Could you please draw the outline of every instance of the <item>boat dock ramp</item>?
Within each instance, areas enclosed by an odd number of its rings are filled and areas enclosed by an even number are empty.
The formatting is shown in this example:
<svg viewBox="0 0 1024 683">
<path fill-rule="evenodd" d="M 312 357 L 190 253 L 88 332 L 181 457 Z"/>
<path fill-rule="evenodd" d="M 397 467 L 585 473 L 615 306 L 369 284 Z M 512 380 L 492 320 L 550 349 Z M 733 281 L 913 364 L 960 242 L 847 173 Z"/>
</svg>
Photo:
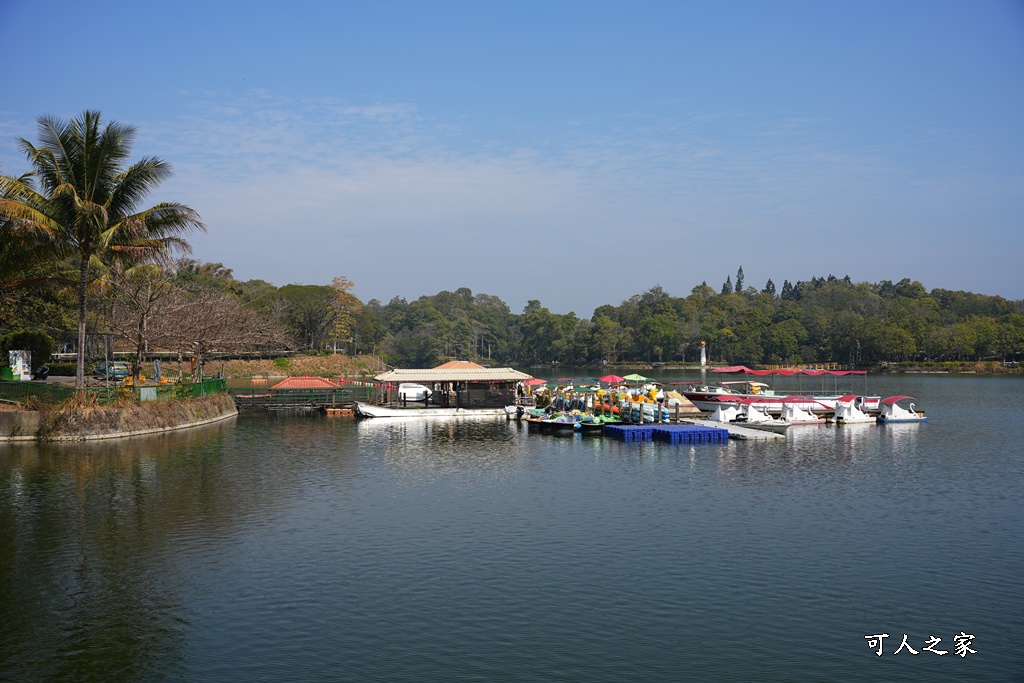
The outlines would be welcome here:
<svg viewBox="0 0 1024 683">
<path fill-rule="evenodd" d="M 742 426 L 732 423 L 715 423 L 718 428 L 729 431 L 729 438 L 740 440 L 767 440 L 784 439 L 785 435 L 766 430 L 756 429 Z M 681 419 L 680 423 L 706 426 L 708 422 L 699 420 L 687 419 Z"/>
</svg>

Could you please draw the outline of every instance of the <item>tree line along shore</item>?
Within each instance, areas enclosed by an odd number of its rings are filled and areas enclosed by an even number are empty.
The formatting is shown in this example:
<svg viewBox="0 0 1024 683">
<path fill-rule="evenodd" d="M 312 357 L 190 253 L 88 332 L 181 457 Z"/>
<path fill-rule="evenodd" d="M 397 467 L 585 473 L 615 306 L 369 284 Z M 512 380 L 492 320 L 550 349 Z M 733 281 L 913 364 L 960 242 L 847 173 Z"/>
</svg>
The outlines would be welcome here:
<svg viewBox="0 0 1024 683">
<path fill-rule="evenodd" d="M 135 380 L 157 350 L 187 360 L 191 376 L 201 379 L 220 355 L 271 357 L 285 375 L 298 354 L 368 356 L 393 367 L 431 367 L 450 357 L 493 365 L 694 365 L 703 351 L 711 363 L 773 366 L 836 363 L 849 367 L 1014 368 L 1024 351 L 1024 302 L 991 295 L 926 287 L 908 278 L 872 283 L 831 275 L 750 285 L 741 267 L 717 288 L 701 281 L 680 297 L 657 284 L 620 302 L 601 305 L 589 313 L 554 313 L 536 299 L 515 313 L 500 297 L 463 288 L 407 299 L 360 301 L 353 293 L 356 284 L 341 274 L 327 284 L 273 284 L 260 279 L 237 280 L 229 266 L 192 259 L 186 235 L 208 229 L 198 213 L 182 202 L 145 203 L 145 197 L 171 175 L 170 164 L 150 155 L 131 161 L 135 128 L 115 122 L 103 123 L 99 112 L 87 111 L 69 121 L 42 115 L 38 120 L 38 141 L 17 140 L 30 168 L 25 174 L 0 176 L 0 352 L 32 345 L 36 367 L 56 348 L 75 352 L 75 385 L 83 387 L 94 363 L 117 352 L 129 355 Z"/>
</svg>

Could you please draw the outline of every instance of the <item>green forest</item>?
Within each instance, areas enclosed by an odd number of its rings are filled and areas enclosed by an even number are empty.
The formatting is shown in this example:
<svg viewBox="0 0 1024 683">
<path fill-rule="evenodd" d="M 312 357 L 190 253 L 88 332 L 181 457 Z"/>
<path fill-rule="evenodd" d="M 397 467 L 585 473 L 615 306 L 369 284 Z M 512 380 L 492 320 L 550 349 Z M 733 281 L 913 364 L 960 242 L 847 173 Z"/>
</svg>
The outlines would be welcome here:
<svg viewBox="0 0 1024 683">
<path fill-rule="evenodd" d="M 136 129 L 114 122 L 101 124 L 99 112 L 87 111 L 73 120 L 39 117 L 39 144 L 18 139 L 32 170 L 20 176 L 0 175 L 0 350 L 30 343 L 44 358 L 47 347 L 76 352 L 77 386 L 82 386 L 87 360 L 102 359 L 116 348 L 144 361 L 156 353 L 172 353 L 201 362 L 210 356 L 273 357 L 289 353 L 371 354 L 394 366 L 429 367 L 450 358 L 500 364 L 696 363 L 703 343 L 711 363 L 773 365 L 829 362 L 859 366 L 881 363 L 1019 361 L 1024 344 L 1024 302 L 961 291 L 932 289 L 909 279 L 871 283 L 828 275 L 748 287 L 741 267 L 717 289 L 702 281 L 681 297 L 655 286 L 622 302 L 602 305 L 586 316 L 553 313 L 536 299 L 516 313 L 499 297 L 463 288 L 407 299 L 361 301 L 351 293 L 356 284 L 341 275 L 324 285 L 288 284 L 280 287 L 262 280 L 237 280 L 226 265 L 191 259 L 186 234 L 207 229 L 196 212 L 184 204 L 165 202 L 145 207 L 145 196 L 171 175 L 170 166 L 154 156 L 129 162 Z"/>
<path fill-rule="evenodd" d="M 602 305 L 586 317 L 553 313 L 534 299 L 519 313 L 513 313 L 500 298 L 464 288 L 421 297 L 411 302 L 396 298 L 385 304 L 372 299 L 355 315 L 351 337 L 355 352 L 381 353 L 391 365 L 425 367 L 449 357 L 528 365 L 554 362 L 580 364 L 627 362 L 697 363 L 701 341 L 706 344 L 711 362 L 733 364 L 786 364 L 832 362 L 855 365 L 910 361 L 1016 360 L 1024 347 L 1024 304 L 997 297 L 937 289 L 929 292 L 918 281 L 855 283 L 848 277 L 815 277 L 776 289 L 771 280 L 761 289 L 742 287 L 742 268 L 734 286 L 729 278 L 718 291 L 701 282 L 684 297 L 674 296 L 657 286 L 617 304 Z"/>
<path fill-rule="evenodd" d="M 361 302 L 349 292 L 353 284 L 341 276 L 330 285 L 274 285 L 261 280 L 238 281 L 223 264 L 181 259 L 163 272 L 166 293 L 149 310 L 147 350 L 176 350 L 173 345 L 205 342 L 209 353 L 276 355 L 292 352 L 371 354 L 399 367 L 431 367 L 450 357 L 492 364 L 518 364 L 697 363 L 702 341 L 712 363 L 760 365 L 837 362 L 848 366 L 894 362 L 1019 360 L 1024 346 L 1024 302 L 966 292 L 927 288 L 915 281 L 867 283 L 827 276 L 785 283 L 777 290 L 770 280 L 763 288 L 742 287 L 742 270 L 717 289 L 701 282 L 680 298 L 656 286 L 615 305 L 602 305 L 586 317 L 554 313 L 534 299 L 517 314 L 499 297 L 462 288 L 406 300 Z M 74 347 L 76 305 L 56 267 L 41 263 L 32 278 L 4 286 L 0 335 L 29 330 L 44 332 L 59 346 Z M 89 357 L 100 357 L 111 336 L 123 344 L 136 342 L 142 312 L 118 286 L 90 288 Z M 159 330 L 180 328 L 179 310 L 194 316 L 197 308 L 165 305 L 174 290 L 192 299 L 211 302 L 202 315 L 223 317 L 233 332 L 212 334 L 198 329 L 192 337 L 172 337 Z"/>
</svg>

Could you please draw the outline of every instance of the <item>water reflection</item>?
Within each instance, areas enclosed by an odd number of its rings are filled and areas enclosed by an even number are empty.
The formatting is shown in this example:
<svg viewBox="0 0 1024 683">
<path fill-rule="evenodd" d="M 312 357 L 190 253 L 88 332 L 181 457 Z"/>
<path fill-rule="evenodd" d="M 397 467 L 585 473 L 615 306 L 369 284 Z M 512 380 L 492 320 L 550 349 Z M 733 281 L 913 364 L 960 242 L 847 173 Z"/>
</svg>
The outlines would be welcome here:
<svg viewBox="0 0 1024 683">
<path fill-rule="evenodd" d="M 1020 443 L 1012 426 L 1024 420 L 1024 390 L 1003 392 L 999 410 L 965 420 L 958 400 L 972 380 L 943 384 L 925 377 L 909 392 L 928 398 L 929 424 L 801 428 L 779 441 L 680 446 L 532 433 L 522 424 L 499 421 L 366 421 L 259 414 L 241 415 L 236 422 L 152 439 L 72 445 L 0 447 L 0 680 L 553 680 L 676 680 L 682 670 L 696 680 L 755 679 L 876 680 L 880 662 L 864 649 L 862 628 L 970 628 L 986 638 L 985 657 L 956 662 L 963 680 L 1006 680 L 1020 621 L 1021 509 Z M 833 656 L 781 658 L 778 639 L 755 643 L 750 634 L 814 634 L 816 650 Z M 936 658 L 940 678 L 948 678 L 949 658 Z M 921 672 L 892 673 L 885 676 L 905 681 Z"/>
<path fill-rule="evenodd" d="M 440 481 L 444 479 L 459 479 L 466 483 L 483 479 L 497 480 L 510 477 L 528 465 L 534 455 L 524 441 L 525 431 L 517 423 L 504 420 L 468 419 L 406 420 L 372 419 L 359 421 L 356 425 L 362 451 L 379 452 L 388 468 L 409 485 Z"/>
<path fill-rule="evenodd" d="M 140 439 L 64 444 L 20 444 L 0 451 L 0 631 L 0 677 L 30 680 L 152 680 L 173 675 L 181 665 L 188 622 L 187 574 L 200 566 L 216 567 L 224 554 L 277 510 L 293 501 L 312 482 L 329 478 L 344 482 L 356 449 L 346 453 L 335 426 L 325 420 L 250 421 L 242 431 L 232 422 Z M 337 453 L 323 451 L 325 437 L 342 446 Z M 261 451 L 273 432 L 277 451 Z M 179 553 L 189 547 L 186 561 Z"/>
<path fill-rule="evenodd" d="M 162 452 L 172 448 L 194 450 L 198 463 L 219 458 L 223 434 L 232 427 L 221 424 L 172 436 L 78 444 L 21 445 L 5 452 L 0 469 L 0 602 L 6 614 L 0 634 L 0 672 L 16 680 L 133 680 L 146 677 L 146 672 L 173 673 L 184 650 L 182 583 L 166 551 L 177 526 L 193 523 L 198 507 L 228 521 L 233 511 L 228 498 L 213 507 L 197 504 L 204 487 L 195 485 L 193 468 L 168 467 Z"/>
</svg>

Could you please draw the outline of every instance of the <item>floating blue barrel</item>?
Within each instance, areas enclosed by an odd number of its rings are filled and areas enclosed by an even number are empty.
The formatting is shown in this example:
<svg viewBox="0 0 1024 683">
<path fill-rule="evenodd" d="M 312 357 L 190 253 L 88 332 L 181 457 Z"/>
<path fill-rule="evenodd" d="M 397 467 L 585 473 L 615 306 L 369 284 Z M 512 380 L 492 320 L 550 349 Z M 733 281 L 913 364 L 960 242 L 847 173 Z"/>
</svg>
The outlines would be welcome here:
<svg viewBox="0 0 1024 683">
<path fill-rule="evenodd" d="M 606 425 L 604 431 L 605 436 L 615 438 L 628 443 L 635 442 L 649 442 L 653 440 L 652 434 L 653 428 L 649 426 L 627 425 Z"/>
<path fill-rule="evenodd" d="M 669 425 L 607 425 L 604 431 L 605 435 L 629 443 L 658 441 L 676 444 L 723 444 L 728 442 L 729 432 L 725 429 L 689 424 L 673 424 Z"/>
<path fill-rule="evenodd" d="M 652 436 L 654 440 L 676 444 L 722 444 L 728 442 L 729 434 L 728 430 L 692 424 L 683 424 L 681 425 L 660 425 L 652 428 Z"/>
</svg>

